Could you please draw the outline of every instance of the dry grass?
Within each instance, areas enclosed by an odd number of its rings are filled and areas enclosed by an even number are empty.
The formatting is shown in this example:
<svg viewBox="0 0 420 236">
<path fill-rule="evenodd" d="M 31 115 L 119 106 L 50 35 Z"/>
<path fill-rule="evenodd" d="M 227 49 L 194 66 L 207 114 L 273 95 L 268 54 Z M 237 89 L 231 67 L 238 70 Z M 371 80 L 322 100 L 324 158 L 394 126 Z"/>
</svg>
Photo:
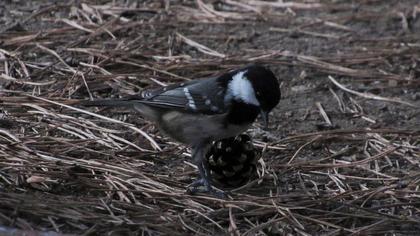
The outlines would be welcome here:
<svg viewBox="0 0 420 236">
<path fill-rule="evenodd" d="M 102 1 L 92 4 L 87 1 L 65 5 L 41 1 L 37 4 L 9 6 L 19 18 L 9 17 L 0 35 L 0 226 L 0 232 L 11 232 L 16 228 L 25 231 L 49 231 L 89 235 L 163 234 L 178 235 L 194 234 L 267 235 L 273 234 L 314 235 L 414 234 L 420 230 L 420 128 L 420 102 L 414 97 L 420 86 L 418 60 L 420 46 L 416 40 L 420 29 L 410 25 L 419 17 L 420 6 L 408 3 L 386 8 L 381 12 L 370 11 L 370 1 L 361 1 L 358 12 L 353 5 L 338 1 L 274 2 L 251 0 L 196 1 L 189 3 L 174 1 L 147 1 L 137 4 L 133 1 Z M 190 196 L 185 193 L 186 186 L 198 175 L 184 147 L 159 134 L 152 125 L 131 111 L 119 110 L 88 110 L 74 105 L 77 100 L 137 93 L 144 87 L 159 86 L 219 72 L 254 62 L 269 64 L 275 69 L 293 66 L 298 72 L 282 75 L 284 100 L 275 114 L 275 126 L 270 133 L 264 132 L 257 123 L 251 131 L 256 146 L 263 150 L 263 158 L 259 163 L 259 178 L 245 186 L 231 191 L 231 199 L 223 200 L 204 195 Z M 301 53 L 299 49 L 275 47 L 269 36 L 263 49 L 258 43 L 246 43 L 253 37 L 259 37 L 255 30 L 262 26 L 275 37 L 329 40 L 328 52 Z M 376 33 L 359 35 L 357 23 L 371 22 L 379 17 L 395 22 L 398 27 L 387 30 L 403 32 L 395 36 L 378 37 Z M 402 125 L 381 123 L 381 118 L 368 109 L 383 105 L 402 109 L 412 120 Z M 335 125 L 339 120 L 365 122 L 361 127 Z M 322 124 L 317 131 L 309 120 L 317 116 Z M 329 85 L 317 99 L 313 97 L 322 85 Z M 378 85 L 386 91 L 380 95 L 371 93 Z M 303 85 L 293 84 L 295 77 L 304 80 Z M 296 105 L 288 102 L 297 96 L 301 98 Z M 320 79 L 321 83 L 311 82 L 308 77 Z M 345 43 L 352 46 L 337 49 Z M 11 12 L 6 6 L 2 11 Z M 229 34 L 231 26 L 235 33 Z"/>
</svg>

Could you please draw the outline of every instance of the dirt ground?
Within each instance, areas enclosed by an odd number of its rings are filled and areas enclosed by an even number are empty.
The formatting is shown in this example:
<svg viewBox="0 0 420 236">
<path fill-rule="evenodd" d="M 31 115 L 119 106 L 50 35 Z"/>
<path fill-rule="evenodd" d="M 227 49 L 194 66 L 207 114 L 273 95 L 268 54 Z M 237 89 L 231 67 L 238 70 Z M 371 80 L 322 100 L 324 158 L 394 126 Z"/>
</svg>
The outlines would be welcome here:
<svg viewBox="0 0 420 236">
<path fill-rule="evenodd" d="M 34 235 L 301 235 L 418 235 L 420 224 L 420 5 L 417 0 L 365 0 L 355 1 L 333 0 L 282 1 L 239 0 L 189 1 L 147 1 L 99 0 L 93 1 L 7 0 L 0 7 L 0 235 L 21 235 L 30 232 Z M 74 105 L 77 100 L 117 97 L 136 93 L 143 89 L 216 74 L 253 63 L 260 63 L 269 66 L 281 81 L 282 100 L 272 114 L 270 129 L 265 132 L 258 121 L 248 132 L 263 156 L 258 164 L 259 178 L 242 187 L 230 190 L 230 199 L 219 199 L 206 195 L 189 196 L 185 190 L 198 174 L 189 157 L 189 149 L 160 134 L 153 125 L 130 110 L 86 108 Z"/>
</svg>

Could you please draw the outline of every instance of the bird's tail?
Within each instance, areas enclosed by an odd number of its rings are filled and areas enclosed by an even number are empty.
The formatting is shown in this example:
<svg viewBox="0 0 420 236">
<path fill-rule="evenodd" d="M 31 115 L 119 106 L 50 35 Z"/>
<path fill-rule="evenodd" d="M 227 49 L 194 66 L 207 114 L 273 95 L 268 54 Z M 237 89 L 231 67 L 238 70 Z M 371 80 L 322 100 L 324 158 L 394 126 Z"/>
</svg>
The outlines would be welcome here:
<svg viewBox="0 0 420 236">
<path fill-rule="evenodd" d="M 102 107 L 100 106 L 109 107 L 131 107 L 133 108 L 143 116 L 150 120 L 154 121 L 159 119 L 160 115 L 160 114 L 146 104 L 140 102 L 141 100 L 132 99 L 129 97 L 130 98 L 114 99 L 111 100 L 107 99 L 90 101 L 88 100 L 80 101 L 76 104 L 79 105 L 84 106 L 86 107 L 95 106 Z"/>
<path fill-rule="evenodd" d="M 107 99 L 102 99 L 104 100 L 97 100 L 91 101 L 89 100 L 79 101 L 78 105 L 85 106 L 129 106 L 133 105 L 133 101 L 132 101 L 125 99 L 115 99 L 111 100 Z"/>
</svg>

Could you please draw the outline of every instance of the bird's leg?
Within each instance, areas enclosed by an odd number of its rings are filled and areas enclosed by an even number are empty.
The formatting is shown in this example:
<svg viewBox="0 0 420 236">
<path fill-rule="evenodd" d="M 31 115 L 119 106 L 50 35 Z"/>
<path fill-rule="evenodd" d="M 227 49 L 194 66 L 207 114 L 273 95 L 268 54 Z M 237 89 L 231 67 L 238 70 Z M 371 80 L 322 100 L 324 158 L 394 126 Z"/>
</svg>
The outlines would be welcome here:
<svg viewBox="0 0 420 236">
<path fill-rule="evenodd" d="M 211 184 L 210 183 L 208 174 L 210 174 L 206 170 L 203 164 L 205 162 L 204 160 L 206 148 L 207 145 L 203 144 L 199 144 L 193 147 L 192 156 L 194 163 L 196 164 L 199 171 L 200 178 L 194 181 L 191 185 L 191 187 L 195 187 L 204 186 L 207 188 L 205 189 L 211 188 Z"/>
<path fill-rule="evenodd" d="M 225 193 L 220 191 L 215 190 L 212 186 L 210 172 L 207 164 L 205 160 L 205 154 L 208 147 L 208 144 L 200 144 L 193 147 L 192 157 L 199 170 L 200 178 L 194 181 L 190 186 L 189 193 L 193 194 L 199 192 L 207 192 L 212 194 L 218 197 L 225 197 Z M 198 187 L 203 186 L 206 188 L 203 190 Z"/>
<path fill-rule="evenodd" d="M 200 178 L 197 179 L 189 186 L 193 187 L 197 187 L 204 186 L 207 188 L 205 189 L 211 188 L 210 180 L 209 179 L 208 175 L 205 170 L 205 169 L 201 163 L 196 163 L 197 166 L 199 171 Z"/>
</svg>

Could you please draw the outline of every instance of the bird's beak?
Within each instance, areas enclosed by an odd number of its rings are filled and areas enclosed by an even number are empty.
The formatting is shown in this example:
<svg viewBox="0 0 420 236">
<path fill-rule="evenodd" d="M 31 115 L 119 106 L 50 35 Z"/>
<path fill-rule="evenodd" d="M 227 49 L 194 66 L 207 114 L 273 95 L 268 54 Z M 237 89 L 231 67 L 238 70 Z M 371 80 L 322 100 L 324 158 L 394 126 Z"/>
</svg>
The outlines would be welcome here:
<svg viewBox="0 0 420 236">
<path fill-rule="evenodd" d="M 268 127 L 269 120 L 269 116 L 267 111 L 261 111 L 261 113 L 260 114 L 264 124 L 264 129 L 267 129 Z"/>
</svg>

